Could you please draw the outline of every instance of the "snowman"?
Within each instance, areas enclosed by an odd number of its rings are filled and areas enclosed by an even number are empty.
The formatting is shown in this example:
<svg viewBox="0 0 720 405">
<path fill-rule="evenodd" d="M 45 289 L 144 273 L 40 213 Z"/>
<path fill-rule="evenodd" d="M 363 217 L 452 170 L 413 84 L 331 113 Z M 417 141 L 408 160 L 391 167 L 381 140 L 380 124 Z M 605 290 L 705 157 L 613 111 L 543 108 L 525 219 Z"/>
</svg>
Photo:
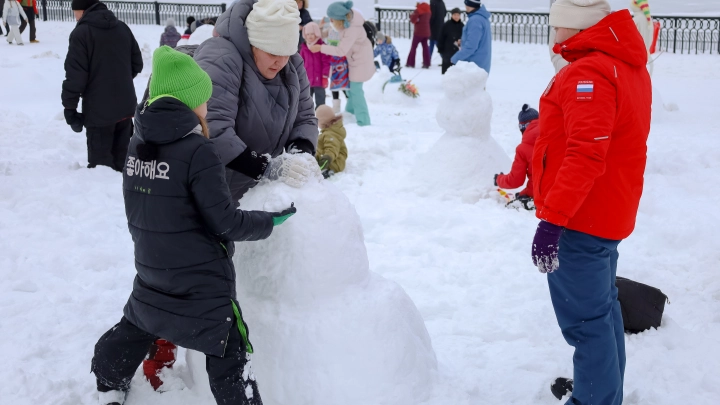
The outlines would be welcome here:
<svg viewBox="0 0 720 405">
<path fill-rule="evenodd" d="M 321 405 L 400 404 L 421 403 L 429 397 L 437 371 L 437 362 L 423 319 L 412 301 L 399 285 L 370 271 L 360 219 L 346 196 L 331 183 L 323 180 L 319 173 L 301 188 L 292 188 L 279 181 L 263 183 L 249 191 L 240 202 L 242 209 L 275 211 L 294 203 L 299 211 L 264 241 L 237 243 L 234 259 L 237 275 L 237 295 L 254 349 L 250 374 L 256 377 L 264 405 Z M 210 394 L 201 353 L 189 352 L 188 362 L 195 385 Z"/>
<path fill-rule="evenodd" d="M 448 70 L 443 77 L 444 96 L 440 101 L 436 115 L 437 122 L 445 131 L 441 138 L 421 157 L 411 172 L 412 178 L 407 181 L 415 189 L 423 193 L 436 195 L 442 198 L 458 198 L 469 203 L 477 202 L 481 198 L 496 198 L 497 192 L 493 184 L 493 176 L 499 169 L 509 167 L 511 163 L 509 157 L 491 135 L 492 99 L 485 89 L 488 73 L 473 63 L 460 62 Z M 419 188 L 417 182 L 422 182 Z"/>
</svg>

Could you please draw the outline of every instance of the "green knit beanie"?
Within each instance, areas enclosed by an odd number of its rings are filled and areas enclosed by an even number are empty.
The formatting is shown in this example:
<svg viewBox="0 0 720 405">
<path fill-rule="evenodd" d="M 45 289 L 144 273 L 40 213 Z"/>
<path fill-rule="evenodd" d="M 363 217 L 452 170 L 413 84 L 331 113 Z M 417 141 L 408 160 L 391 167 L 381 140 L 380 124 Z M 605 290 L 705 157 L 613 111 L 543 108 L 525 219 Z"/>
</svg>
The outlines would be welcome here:
<svg viewBox="0 0 720 405">
<path fill-rule="evenodd" d="M 194 109 L 209 100 L 212 95 L 212 83 L 208 74 L 199 67 L 192 57 L 177 51 L 167 46 L 161 46 L 153 53 L 152 72 L 149 92 L 150 102 L 161 96 L 171 96 L 186 104 L 190 109 Z"/>
</svg>

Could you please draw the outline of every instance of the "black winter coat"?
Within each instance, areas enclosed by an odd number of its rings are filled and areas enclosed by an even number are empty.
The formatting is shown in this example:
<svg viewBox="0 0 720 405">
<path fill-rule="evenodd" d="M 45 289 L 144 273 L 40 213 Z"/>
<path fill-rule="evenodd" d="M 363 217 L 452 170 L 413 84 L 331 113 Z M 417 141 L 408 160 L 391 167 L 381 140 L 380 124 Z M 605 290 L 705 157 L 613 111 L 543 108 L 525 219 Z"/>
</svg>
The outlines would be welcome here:
<svg viewBox="0 0 720 405">
<path fill-rule="evenodd" d="M 143 61 L 139 47 L 130 29 L 122 22 L 101 2 L 87 9 L 70 36 L 68 53 L 65 62 L 66 77 L 62 86 L 62 103 L 65 108 L 76 109 L 82 96 L 85 127 L 95 127 L 108 126 L 133 116 L 137 102 L 133 80 L 143 69 Z"/>
<path fill-rule="evenodd" d="M 459 49 L 455 43 L 462 38 L 462 32 L 465 24 L 461 21 L 456 22 L 450 18 L 443 26 L 437 45 L 439 53 L 443 56 L 444 59 L 450 59 Z"/>
<path fill-rule="evenodd" d="M 234 252 L 234 241 L 253 241 L 267 238 L 273 230 L 272 215 L 266 212 L 237 210 L 231 198 L 225 179 L 224 169 L 213 143 L 202 135 L 199 120 L 192 110 L 174 98 L 166 97 L 155 101 L 147 107 L 139 106 L 135 118 L 135 133 L 131 140 L 123 174 L 123 191 L 128 225 L 135 248 L 135 263 L 137 272 L 132 293 L 124 309 L 124 315 L 133 324 L 145 331 L 181 346 L 222 358 L 233 318 L 232 300 L 236 298 L 235 270 L 231 259 Z M 139 160 L 136 150 L 141 142 L 159 146 L 156 158 L 148 163 Z"/>
<path fill-rule="evenodd" d="M 430 24 L 431 31 L 431 35 L 430 39 L 436 41 L 439 39 L 447 13 L 446 5 L 443 0 L 430 0 L 431 15 Z"/>
</svg>

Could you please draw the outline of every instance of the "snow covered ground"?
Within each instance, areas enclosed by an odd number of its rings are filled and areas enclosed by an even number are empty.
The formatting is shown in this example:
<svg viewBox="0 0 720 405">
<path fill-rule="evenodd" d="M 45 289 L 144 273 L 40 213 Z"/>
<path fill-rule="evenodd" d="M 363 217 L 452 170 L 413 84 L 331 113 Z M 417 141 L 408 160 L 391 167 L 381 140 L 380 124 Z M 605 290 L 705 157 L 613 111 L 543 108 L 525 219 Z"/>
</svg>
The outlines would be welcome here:
<svg viewBox="0 0 720 405">
<path fill-rule="evenodd" d="M 428 71 L 404 69 L 403 75 L 417 83 L 421 96 L 415 103 L 386 103 L 370 99 L 372 127 L 347 124 L 349 157 L 346 171 L 330 180 L 353 202 L 362 223 L 371 270 L 402 285 L 424 318 L 441 371 L 427 404 L 558 404 L 547 388 L 555 376 L 572 374 L 571 351 L 562 338 L 555 321 L 544 276 L 536 272 L 528 256 L 537 219 L 530 213 L 505 209 L 495 198 L 453 198 L 435 193 L 433 189 L 406 186 L 420 180 L 413 168 L 443 133 L 434 118 L 442 92 L 439 66 Z M 135 274 L 131 244 L 123 207 L 120 175 L 106 168 L 86 169 L 85 135 L 73 133 L 63 120 L 60 93 L 67 39 L 74 24 L 39 22 L 38 36 L 42 43 L 21 47 L 0 45 L 0 281 L 0 405 L 71 405 L 95 403 L 93 376 L 89 372 L 93 346 L 99 336 L 119 320 Z M 662 328 L 627 338 L 626 403 L 642 405 L 720 404 L 720 252 L 718 240 L 720 193 L 720 122 L 717 118 L 717 96 L 720 92 L 720 56 L 664 54 L 655 62 L 654 87 L 667 105 L 676 104 L 678 111 L 656 110 L 650 137 L 646 184 L 635 233 L 620 245 L 619 274 L 661 288 L 670 298 Z M 492 134 L 509 156 L 520 139 L 516 116 L 525 101 L 535 106 L 553 73 L 545 46 L 494 43 L 493 68 L 486 88 L 494 102 Z M 214 399 L 191 387 L 158 394 L 137 374 L 127 405 L 211 405 Z M 147 56 L 157 45 L 162 26 L 132 26 Z M 174 388 L 188 385 L 189 368 L 182 355 L 171 375 Z M 145 86 L 150 68 L 149 59 L 144 72 L 135 82 L 139 93 Z M 408 41 L 395 41 L 402 55 L 407 55 Z"/>
</svg>

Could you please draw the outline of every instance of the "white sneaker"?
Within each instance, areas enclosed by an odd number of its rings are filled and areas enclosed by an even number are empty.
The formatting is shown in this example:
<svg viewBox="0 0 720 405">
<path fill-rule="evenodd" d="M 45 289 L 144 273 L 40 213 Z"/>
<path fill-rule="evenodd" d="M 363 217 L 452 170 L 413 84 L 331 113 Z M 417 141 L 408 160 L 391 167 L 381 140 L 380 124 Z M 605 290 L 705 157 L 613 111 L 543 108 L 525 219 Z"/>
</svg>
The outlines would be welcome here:
<svg viewBox="0 0 720 405">
<path fill-rule="evenodd" d="M 117 390 L 105 392 L 99 392 L 99 405 L 123 405 L 126 396 L 126 392 Z"/>
<path fill-rule="evenodd" d="M 341 101 L 338 99 L 333 99 L 333 111 L 335 114 L 339 114 L 341 111 Z"/>
</svg>

